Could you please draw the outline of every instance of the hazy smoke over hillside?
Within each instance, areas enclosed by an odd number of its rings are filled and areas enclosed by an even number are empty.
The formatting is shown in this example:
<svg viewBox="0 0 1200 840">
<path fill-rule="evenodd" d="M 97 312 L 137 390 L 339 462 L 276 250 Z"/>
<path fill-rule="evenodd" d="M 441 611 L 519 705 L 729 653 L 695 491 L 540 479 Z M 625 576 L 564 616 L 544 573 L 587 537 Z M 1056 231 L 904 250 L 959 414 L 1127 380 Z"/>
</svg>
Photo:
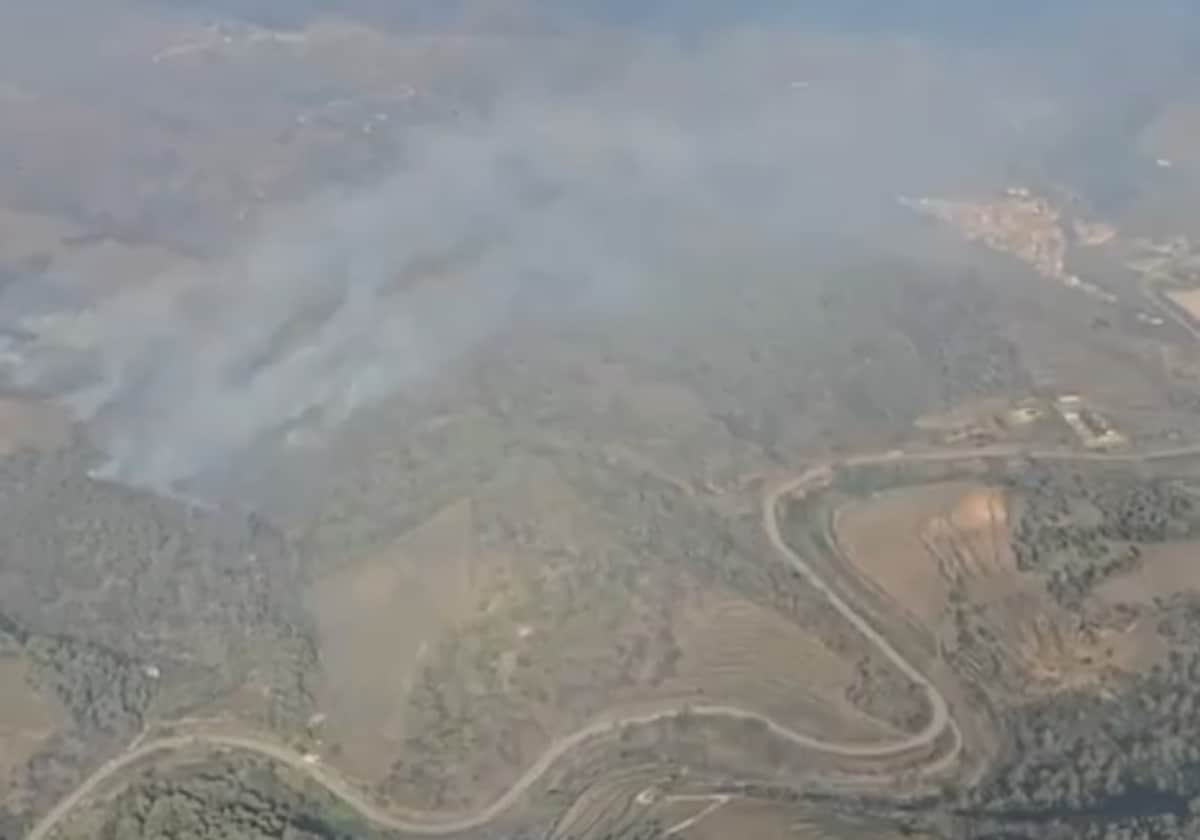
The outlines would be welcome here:
<svg viewBox="0 0 1200 840">
<path fill-rule="evenodd" d="M 455 125 L 403 134 L 404 162 L 384 183 L 352 195 L 329 191 L 270 221 L 231 258 L 190 275 L 161 277 L 135 291 L 96 304 L 66 327 L 53 321 L 25 322 L 39 336 L 15 374 L 23 384 L 61 387 L 80 418 L 93 421 L 113 478 L 161 487 L 220 465 L 247 447 L 298 422 L 331 428 L 351 412 L 423 379 L 520 319 L 612 315 L 654 299 L 654 278 L 686 269 L 687 255 L 727 234 L 785 240 L 791 231 L 863 224 L 897 192 L 1004 165 L 1004 154 L 1060 130 L 1055 102 L 1032 94 L 1034 73 L 944 57 L 911 44 L 880 42 L 856 55 L 844 43 L 745 32 L 687 49 L 640 41 L 619 72 L 597 72 L 568 92 L 523 87 Z M 28 290 L 15 289 L 0 304 L 9 320 Z"/>
<path fill-rule="evenodd" d="M 215 465 L 266 433 L 299 419 L 331 427 L 355 409 L 432 373 L 503 325 L 553 309 L 610 304 L 624 289 L 638 286 L 638 275 L 655 245 L 638 224 L 651 221 L 653 196 L 686 192 L 696 165 L 668 134 L 651 144 L 644 131 L 635 150 L 592 136 L 587 113 L 516 110 L 502 120 L 490 120 L 473 130 L 434 133 L 418 142 L 405 169 L 377 188 L 355 195 L 322 195 L 271 223 L 261 236 L 222 266 L 190 275 L 159 277 L 150 287 L 109 300 L 46 336 L 47 345 L 64 338 L 86 349 L 83 357 L 57 352 L 35 358 L 18 372 L 27 385 L 49 380 L 64 367 L 87 366 L 87 385 L 71 389 L 67 399 L 81 418 L 97 420 L 112 462 L 106 473 L 131 482 L 164 485 Z"/>
</svg>

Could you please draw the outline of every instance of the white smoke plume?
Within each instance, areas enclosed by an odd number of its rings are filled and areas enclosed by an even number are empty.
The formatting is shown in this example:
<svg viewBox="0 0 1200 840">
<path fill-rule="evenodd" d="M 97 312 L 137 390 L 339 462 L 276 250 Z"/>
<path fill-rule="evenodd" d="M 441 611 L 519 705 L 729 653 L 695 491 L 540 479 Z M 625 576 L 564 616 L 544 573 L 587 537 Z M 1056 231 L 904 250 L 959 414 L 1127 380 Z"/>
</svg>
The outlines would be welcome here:
<svg viewBox="0 0 1200 840">
<path fill-rule="evenodd" d="M 506 96 L 475 117 L 406 135 L 403 164 L 383 182 L 353 194 L 328 190 L 267 223 L 258 235 L 223 262 L 187 274 L 159 277 L 71 316 L 69 337 L 54 319 L 23 319 L 35 340 L 21 349 L 14 376 L 18 384 L 58 389 L 80 420 L 90 423 L 110 460 L 101 472 L 109 478 L 162 489 L 219 466 L 298 421 L 330 429 L 356 410 L 431 375 L 496 332 L 526 318 L 563 318 L 582 311 L 616 313 L 654 295 L 654 277 L 680 269 L 679 255 L 732 229 L 767 240 L 815 225 L 849 225 L 899 191 L 973 169 L 1004 133 L 1030 132 L 1019 84 L 959 61 L 950 69 L 908 44 L 886 46 L 850 61 L 826 62 L 834 48 L 785 36 L 744 33 L 686 51 L 673 46 L 626 51 L 617 70 L 570 93 L 541 91 Z M 0 315 L 20 317 L 18 293 L 0 299 Z"/>
</svg>

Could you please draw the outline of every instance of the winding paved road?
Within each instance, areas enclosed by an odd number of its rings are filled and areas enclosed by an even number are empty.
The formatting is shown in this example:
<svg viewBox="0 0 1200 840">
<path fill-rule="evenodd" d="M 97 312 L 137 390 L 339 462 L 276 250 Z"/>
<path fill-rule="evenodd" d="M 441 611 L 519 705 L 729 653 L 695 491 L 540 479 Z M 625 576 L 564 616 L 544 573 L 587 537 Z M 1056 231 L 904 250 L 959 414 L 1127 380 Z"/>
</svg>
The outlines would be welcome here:
<svg viewBox="0 0 1200 840">
<path fill-rule="evenodd" d="M 647 724 L 685 714 L 759 722 L 782 740 L 836 757 L 890 759 L 929 749 L 948 731 L 952 737 L 951 747 L 919 767 L 918 773 L 927 776 L 945 771 L 957 759 L 962 747 L 962 735 L 940 690 L 784 541 L 779 528 L 778 511 L 781 500 L 826 487 L 836 464 L 816 466 L 778 485 L 765 495 L 761 521 L 771 544 L 785 562 L 826 598 L 827 602 L 891 663 L 926 694 L 931 710 L 930 720 L 920 731 L 892 741 L 873 744 L 847 743 L 823 739 L 794 730 L 754 712 L 727 705 L 675 705 L 646 713 L 602 718 L 556 741 L 496 800 L 473 814 L 459 816 L 436 812 L 381 807 L 330 767 L 307 760 L 303 754 L 269 740 L 240 735 L 201 733 L 166 736 L 135 742 L 127 751 L 103 764 L 34 826 L 27 840 L 45 840 L 71 812 L 113 776 L 154 755 L 200 746 L 234 749 L 259 754 L 308 775 L 365 818 L 383 828 L 427 836 L 449 835 L 484 826 L 507 810 L 563 756 L 588 740 L 619 731 L 623 726 Z M 953 450 L 910 453 L 897 450 L 853 456 L 839 462 L 846 467 L 888 463 L 950 462 L 983 458 L 1026 456 L 1048 460 L 1130 462 L 1200 455 L 1200 445 L 1140 454 L 1079 453 L 1067 450 L 1032 451 L 1001 445 L 968 451 Z"/>
</svg>

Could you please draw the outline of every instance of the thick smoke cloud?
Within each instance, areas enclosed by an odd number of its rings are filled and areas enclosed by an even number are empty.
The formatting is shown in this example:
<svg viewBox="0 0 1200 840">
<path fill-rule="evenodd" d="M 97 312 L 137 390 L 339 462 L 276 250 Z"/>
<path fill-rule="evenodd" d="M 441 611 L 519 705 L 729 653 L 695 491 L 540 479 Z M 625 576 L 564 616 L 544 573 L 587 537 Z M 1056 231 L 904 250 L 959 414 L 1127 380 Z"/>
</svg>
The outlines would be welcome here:
<svg viewBox="0 0 1200 840">
<path fill-rule="evenodd" d="M 415 143 L 406 167 L 380 187 L 355 195 L 323 195 L 271 223 L 258 239 L 224 265 L 186 276 L 168 276 L 96 306 L 44 335 L 43 347 L 17 371 L 23 385 L 37 385 L 65 367 L 87 367 L 85 384 L 71 389 L 65 399 L 81 419 L 96 422 L 111 460 L 103 476 L 160 487 L 210 468 L 274 430 L 301 420 L 331 427 L 354 411 L 438 370 L 504 325 L 544 310 L 613 305 L 624 289 L 637 287 L 652 243 L 644 238 L 636 220 L 655 194 L 685 193 L 694 161 L 665 134 L 655 143 L 645 130 L 627 127 L 639 140 L 636 149 L 590 135 L 588 112 L 519 108 L 467 130 L 435 132 Z M 83 352 L 63 354 L 63 341 Z"/>
<path fill-rule="evenodd" d="M 686 270 L 687 254 L 729 233 L 783 242 L 796 231 L 865 225 L 897 193 L 1003 166 L 1004 152 L 1057 129 L 1054 106 L 1015 68 L 879 39 L 864 49 L 802 35 L 743 32 L 682 49 L 667 42 L 625 44 L 619 64 L 563 91 L 529 83 L 458 123 L 406 134 L 404 161 L 382 184 L 352 194 L 325 192 L 270 222 L 226 261 L 185 276 L 164 276 L 65 319 L 23 319 L 35 341 L 21 348 L 14 375 L 20 384 L 59 389 L 80 420 L 90 422 L 110 460 L 101 472 L 111 478 L 162 489 L 226 463 L 249 447 L 298 425 L 331 429 L 352 413 L 431 376 L 496 333 L 530 319 L 613 316 L 654 299 L 657 277 Z M 19 287 L 0 300 L 0 312 L 19 321 L 28 302 Z"/>
</svg>

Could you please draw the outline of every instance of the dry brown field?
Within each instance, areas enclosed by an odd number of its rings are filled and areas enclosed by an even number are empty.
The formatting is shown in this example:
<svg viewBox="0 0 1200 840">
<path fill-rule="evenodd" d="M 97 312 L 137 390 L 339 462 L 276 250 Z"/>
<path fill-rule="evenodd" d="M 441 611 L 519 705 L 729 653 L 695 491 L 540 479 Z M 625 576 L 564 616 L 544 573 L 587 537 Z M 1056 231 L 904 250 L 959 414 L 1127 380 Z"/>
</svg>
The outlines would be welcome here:
<svg viewBox="0 0 1200 840">
<path fill-rule="evenodd" d="M 1116 604 L 1121 603 L 1153 606 L 1158 599 L 1167 598 L 1178 593 L 1200 591 L 1200 541 L 1180 541 L 1142 546 L 1142 558 L 1138 568 L 1128 573 L 1112 577 L 1098 586 L 1097 596 L 1107 602 Z"/>
<path fill-rule="evenodd" d="M 1195 320 L 1200 321 L 1200 289 L 1191 289 L 1184 291 L 1172 291 L 1167 294 L 1172 300 L 1186 311 Z"/>
<path fill-rule="evenodd" d="M 851 502 L 838 513 L 836 521 L 838 534 L 847 556 L 860 572 L 879 586 L 903 608 L 924 624 L 936 624 L 942 616 L 948 598 L 948 583 L 925 540 L 924 531 L 929 521 L 941 515 L 970 489 L 970 484 L 949 483 L 888 491 L 866 500 Z"/>
<path fill-rule="evenodd" d="M 428 522 L 376 554 L 349 564 L 316 582 L 309 597 L 321 639 L 321 677 L 318 705 L 324 715 L 323 736 L 338 748 L 339 758 L 349 771 L 368 778 L 382 778 L 402 745 L 409 688 L 423 658 L 448 630 L 469 616 L 473 593 L 471 587 L 477 560 L 473 547 L 472 505 L 467 499 L 444 508 Z"/>
<path fill-rule="evenodd" d="M 511 477 L 486 483 L 381 549 L 320 571 L 306 598 L 316 620 L 320 668 L 314 750 L 346 772 L 371 784 L 387 783 L 390 794 L 412 805 L 464 808 L 481 804 L 512 783 L 552 742 L 601 717 L 689 702 L 732 706 L 757 712 L 799 731 L 833 739 L 868 742 L 896 737 L 895 729 L 858 709 L 848 698 L 857 679 L 856 664 L 783 615 L 731 591 L 700 582 L 681 569 L 643 559 L 613 559 L 620 550 L 583 501 L 550 463 L 534 459 L 514 465 Z"/>
<path fill-rule="evenodd" d="M 1137 626 L 1096 629 L 1050 597 L 1044 577 L 1018 570 L 1010 541 L 1008 517 L 1009 501 L 1002 490 L 978 484 L 951 482 L 886 492 L 843 508 L 834 519 L 839 543 L 855 568 L 934 634 L 943 650 L 973 677 L 1005 684 L 1010 699 L 1044 694 L 1096 683 L 1108 669 L 1141 670 L 1158 660 L 1162 650 L 1153 633 Z M 960 625 L 969 627 L 970 642 L 964 642 Z M 989 639 L 984 655 L 977 640 L 982 637 Z"/>
<path fill-rule="evenodd" d="M 854 677 L 854 663 L 825 647 L 820 640 L 773 611 L 729 594 L 699 592 L 690 607 L 682 612 L 676 626 L 682 652 L 677 675 L 657 690 L 666 693 L 699 693 L 709 702 L 727 703 L 751 709 L 804 732 L 842 740 L 875 741 L 896 738 L 896 729 L 859 711 L 846 698 Z"/>
<path fill-rule="evenodd" d="M 21 449 L 32 449 L 41 452 L 51 452 L 66 446 L 70 441 L 72 434 L 72 422 L 64 409 L 48 401 L 26 398 L 0 398 L 0 456 L 9 455 Z"/>
<path fill-rule="evenodd" d="M 11 773 L 37 752 L 40 744 L 66 721 L 55 701 L 45 697 L 31 686 L 29 664 L 23 655 L 0 653 L 0 785 L 6 788 L 12 783 Z"/>
</svg>

